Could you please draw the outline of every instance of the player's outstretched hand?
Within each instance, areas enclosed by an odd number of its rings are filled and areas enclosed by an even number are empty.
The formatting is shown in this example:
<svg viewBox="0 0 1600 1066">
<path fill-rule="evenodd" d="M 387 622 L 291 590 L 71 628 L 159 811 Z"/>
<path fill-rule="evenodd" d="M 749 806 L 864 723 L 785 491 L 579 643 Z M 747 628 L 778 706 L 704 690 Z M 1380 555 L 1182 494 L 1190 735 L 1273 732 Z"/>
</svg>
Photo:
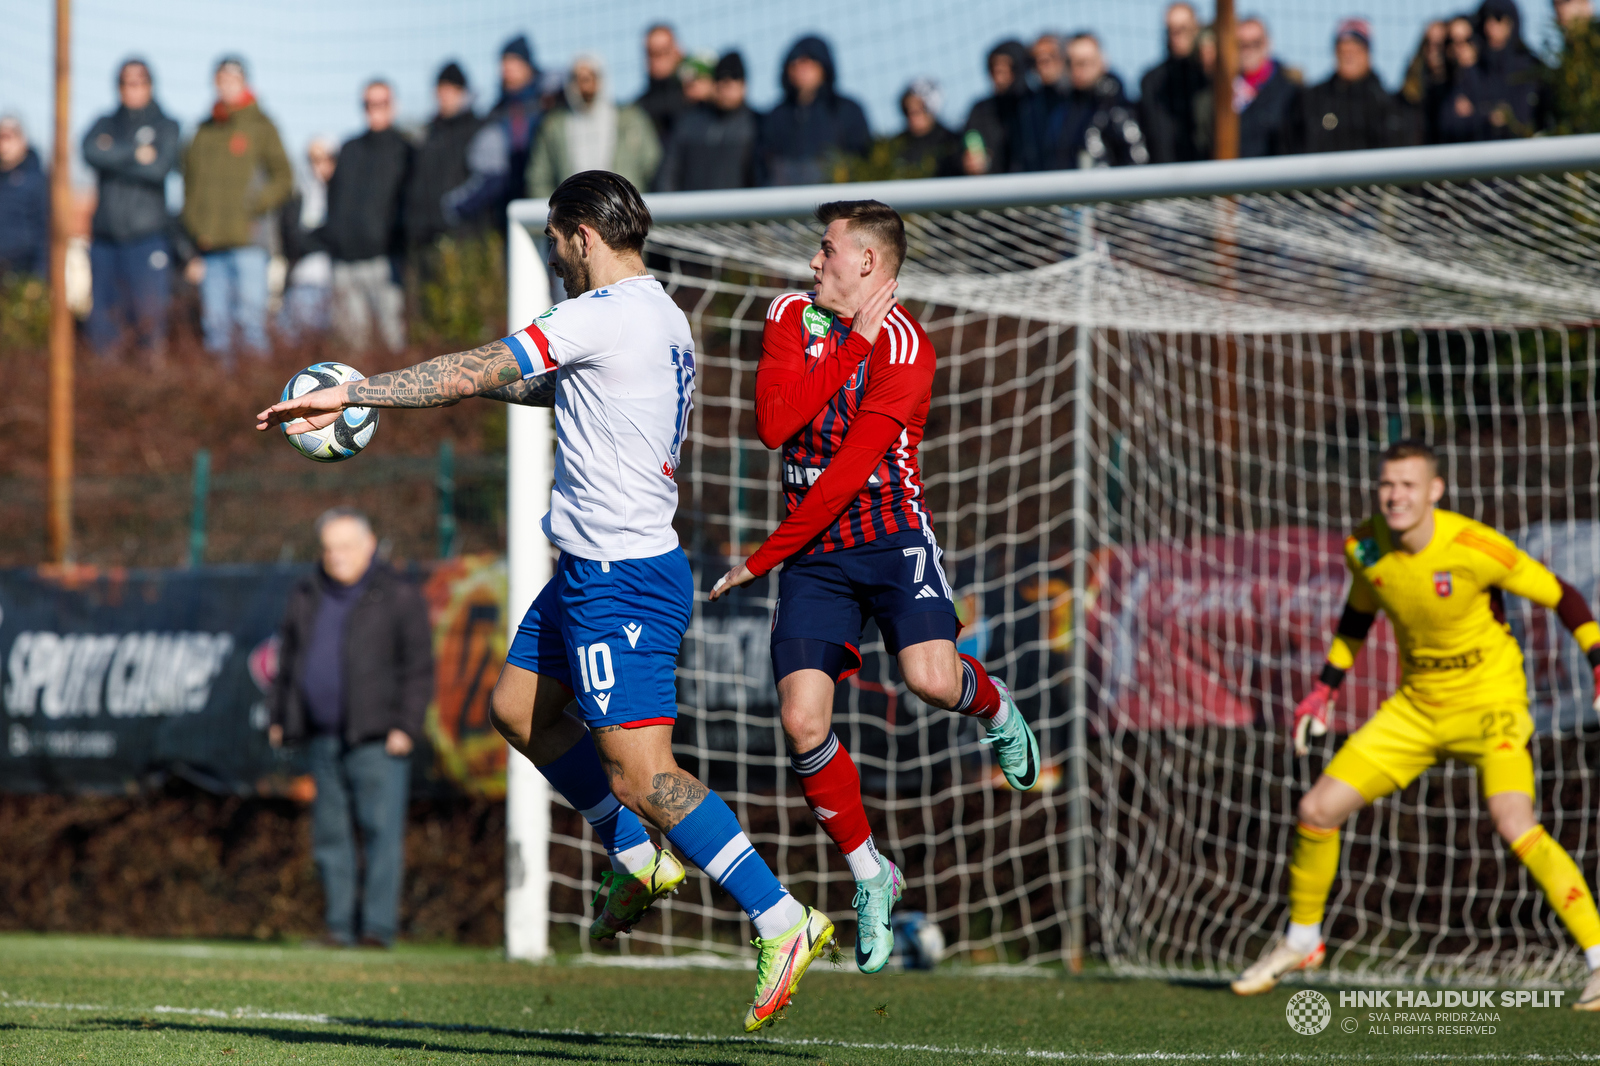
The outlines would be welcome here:
<svg viewBox="0 0 1600 1066">
<path fill-rule="evenodd" d="M 741 563 L 734 567 L 715 584 L 709 596 L 710 600 L 714 601 L 730 593 L 735 589 L 749 584 L 757 578 Z"/>
<path fill-rule="evenodd" d="M 1333 696 L 1333 691 L 1328 684 L 1319 680 L 1308 695 L 1297 705 L 1294 716 L 1294 747 L 1297 755 L 1304 756 L 1309 753 L 1310 748 L 1308 735 L 1320 737 L 1328 732 L 1327 715 Z"/>
<path fill-rule="evenodd" d="M 297 434 L 331 425 L 346 404 L 347 391 L 344 384 L 333 387 L 311 391 L 294 398 L 282 401 L 258 413 L 256 429 L 263 431 L 279 424 L 292 423 L 297 419 L 305 420 L 286 427 L 286 433 Z"/>
<path fill-rule="evenodd" d="M 898 285 L 897 280 L 891 279 L 870 295 L 857 311 L 852 321 L 851 327 L 852 333 L 859 334 L 869 345 L 874 344 L 894 301 L 893 297 Z"/>
</svg>

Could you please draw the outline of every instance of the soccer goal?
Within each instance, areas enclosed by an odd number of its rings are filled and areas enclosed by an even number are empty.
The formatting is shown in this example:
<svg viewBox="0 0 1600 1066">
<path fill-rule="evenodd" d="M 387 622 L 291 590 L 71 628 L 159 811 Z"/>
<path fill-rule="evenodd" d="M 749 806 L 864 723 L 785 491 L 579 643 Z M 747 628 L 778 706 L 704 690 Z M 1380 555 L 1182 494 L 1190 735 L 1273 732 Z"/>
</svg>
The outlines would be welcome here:
<svg viewBox="0 0 1600 1066">
<path fill-rule="evenodd" d="M 1294 802 L 1399 676 L 1392 638 L 1380 625 L 1339 696 L 1332 734 L 1304 760 L 1292 754 L 1290 713 L 1315 679 L 1346 589 L 1341 540 L 1371 509 L 1376 454 L 1395 438 L 1425 436 L 1444 450 L 1450 507 L 1501 527 L 1593 599 L 1600 598 L 1600 262 L 1600 136 L 1238 162 L 651 197 L 650 265 L 691 318 L 700 368 L 677 524 L 702 592 L 679 663 L 679 761 L 722 793 L 796 895 L 848 920 L 853 881 L 808 811 L 784 751 L 767 648 L 774 578 L 712 605 L 703 593 L 782 519 L 778 461 L 757 440 L 752 399 L 765 310 L 778 292 L 807 288 L 818 229 L 807 217 L 822 200 L 878 198 L 903 211 L 911 240 L 899 297 L 927 328 L 940 360 L 922 457 L 929 500 L 964 623 L 960 644 L 1011 685 L 1050 765 L 1038 792 L 1008 792 L 970 721 L 920 705 L 870 633 L 862 672 L 838 688 L 835 727 L 859 763 L 876 838 L 908 876 L 902 912 L 921 911 L 940 928 L 950 956 L 968 964 L 1026 968 L 1098 957 L 1122 973 L 1223 974 L 1243 966 L 1284 922 Z M 1362 814 L 1343 838 L 1343 866 L 1329 906 L 1330 971 L 1345 979 L 1451 974 L 1459 979 L 1544 980 L 1572 976 L 1583 963 L 1532 881 L 1494 834 L 1470 768 L 1448 763 Z M 1600 857 L 1600 742 L 1585 661 L 1552 617 L 1517 601 L 1511 615 L 1528 655 L 1542 821 L 1594 882 Z M 509 781 L 507 943 L 514 958 L 589 946 L 578 934 L 605 858 L 582 821 L 515 755 Z M 518 408 L 511 421 L 509 538 L 513 627 L 551 569 L 537 521 L 548 503 L 551 443 L 549 413 Z M 740 959 L 751 933 L 731 900 L 696 876 L 618 948 L 622 955 Z M 545 205 L 523 201 L 512 208 L 510 319 L 517 326 L 546 307 L 550 292 L 537 245 Z"/>
</svg>

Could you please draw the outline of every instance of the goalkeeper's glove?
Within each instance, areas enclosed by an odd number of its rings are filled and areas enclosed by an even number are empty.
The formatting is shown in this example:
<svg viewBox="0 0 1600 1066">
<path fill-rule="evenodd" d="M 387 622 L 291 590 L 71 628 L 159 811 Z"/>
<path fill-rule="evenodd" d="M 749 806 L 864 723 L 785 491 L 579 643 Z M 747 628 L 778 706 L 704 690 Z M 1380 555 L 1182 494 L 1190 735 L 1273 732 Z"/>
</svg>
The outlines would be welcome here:
<svg viewBox="0 0 1600 1066">
<path fill-rule="evenodd" d="M 1335 692 L 1327 683 L 1319 680 L 1308 695 L 1297 705 L 1294 716 L 1294 744 L 1296 755 L 1306 756 L 1310 749 L 1308 735 L 1320 737 L 1328 733 L 1327 714 Z"/>
</svg>

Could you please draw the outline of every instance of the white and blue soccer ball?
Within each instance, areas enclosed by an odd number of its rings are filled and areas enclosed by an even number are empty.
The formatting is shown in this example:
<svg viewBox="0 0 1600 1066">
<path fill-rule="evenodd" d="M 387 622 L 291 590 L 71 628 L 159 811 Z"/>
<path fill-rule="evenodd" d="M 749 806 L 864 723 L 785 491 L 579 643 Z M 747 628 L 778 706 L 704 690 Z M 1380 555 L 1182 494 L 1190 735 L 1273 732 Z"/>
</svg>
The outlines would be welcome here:
<svg viewBox="0 0 1600 1066">
<path fill-rule="evenodd" d="M 285 435 L 290 444 L 309 458 L 319 462 L 338 462 L 354 456 L 366 447 L 374 436 L 379 418 L 378 409 L 364 407 L 346 408 L 329 426 L 295 434 L 288 434 L 288 427 L 304 419 L 284 424 Z M 316 390 L 331 387 L 365 377 L 347 364 L 320 361 L 295 373 L 283 389 L 282 400 L 288 400 Z"/>
<path fill-rule="evenodd" d="M 927 970 L 935 968 L 944 956 L 946 944 L 941 929 L 922 912 L 908 912 L 895 915 L 892 920 L 892 928 L 895 941 L 895 953 L 905 968 Z"/>
</svg>

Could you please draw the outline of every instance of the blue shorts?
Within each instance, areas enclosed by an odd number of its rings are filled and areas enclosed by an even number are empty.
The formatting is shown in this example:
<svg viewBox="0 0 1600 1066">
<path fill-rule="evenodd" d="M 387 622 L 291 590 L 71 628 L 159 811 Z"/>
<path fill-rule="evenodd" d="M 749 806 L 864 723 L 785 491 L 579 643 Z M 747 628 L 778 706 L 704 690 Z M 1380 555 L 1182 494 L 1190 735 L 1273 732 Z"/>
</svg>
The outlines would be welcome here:
<svg viewBox="0 0 1600 1066">
<path fill-rule="evenodd" d="M 859 646 L 866 617 L 876 620 L 890 654 L 897 654 L 905 647 L 935 639 L 955 640 L 960 628 L 951 591 L 942 567 L 942 554 L 931 531 L 902 531 L 860 546 L 790 558 L 779 575 L 779 598 L 774 617 L 772 648 L 775 680 L 802 668 L 821 669 L 840 678 L 855 673 L 861 666 Z M 843 659 L 824 645 L 843 646 Z"/>
<path fill-rule="evenodd" d="M 554 679 L 572 689 L 588 726 L 672 724 L 677 712 L 675 671 L 681 643 L 692 614 L 693 577 L 683 551 L 676 549 L 655 558 L 606 562 L 586 560 L 562 553 L 554 576 L 537 597 L 520 624 L 507 655 L 507 663 Z"/>
</svg>

